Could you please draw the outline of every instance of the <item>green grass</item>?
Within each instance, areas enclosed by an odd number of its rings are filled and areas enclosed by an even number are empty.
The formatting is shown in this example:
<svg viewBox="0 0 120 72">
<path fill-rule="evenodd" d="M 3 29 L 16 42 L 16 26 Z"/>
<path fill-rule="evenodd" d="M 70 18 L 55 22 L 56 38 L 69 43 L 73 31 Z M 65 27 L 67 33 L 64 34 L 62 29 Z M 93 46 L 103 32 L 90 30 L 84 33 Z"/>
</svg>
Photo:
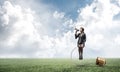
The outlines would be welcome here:
<svg viewBox="0 0 120 72">
<path fill-rule="evenodd" d="M 107 59 L 107 64 L 105 66 L 101 67 L 95 65 L 95 59 L 85 59 L 80 61 L 76 59 L 77 60 L 73 59 L 75 60 L 71 59 L 73 60 L 69 59 L 0 59 L 0 72 L 120 72 L 120 59 Z"/>
</svg>

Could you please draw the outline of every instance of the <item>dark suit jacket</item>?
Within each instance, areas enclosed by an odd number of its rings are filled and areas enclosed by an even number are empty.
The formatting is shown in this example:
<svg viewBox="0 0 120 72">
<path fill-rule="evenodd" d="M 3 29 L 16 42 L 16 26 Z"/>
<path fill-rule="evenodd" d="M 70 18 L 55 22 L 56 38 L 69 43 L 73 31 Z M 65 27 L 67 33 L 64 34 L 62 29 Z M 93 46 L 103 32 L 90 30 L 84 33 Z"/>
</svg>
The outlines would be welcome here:
<svg viewBox="0 0 120 72">
<path fill-rule="evenodd" d="M 79 34 L 75 34 L 75 39 L 79 38 L 78 39 L 78 42 L 76 43 L 81 44 L 85 44 L 86 40 L 86 34 L 84 32 L 82 36 L 81 37 L 81 33 L 77 33 Z"/>
</svg>

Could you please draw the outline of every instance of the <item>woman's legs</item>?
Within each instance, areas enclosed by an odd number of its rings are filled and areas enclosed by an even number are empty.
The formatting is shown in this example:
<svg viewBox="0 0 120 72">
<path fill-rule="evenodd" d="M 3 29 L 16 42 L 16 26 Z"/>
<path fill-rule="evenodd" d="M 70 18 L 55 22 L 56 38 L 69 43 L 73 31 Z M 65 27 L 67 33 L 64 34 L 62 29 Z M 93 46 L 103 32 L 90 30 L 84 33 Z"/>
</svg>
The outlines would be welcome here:
<svg viewBox="0 0 120 72">
<path fill-rule="evenodd" d="M 80 60 L 81 58 L 81 52 L 80 47 L 78 47 L 79 57 Z"/>
<path fill-rule="evenodd" d="M 81 59 L 83 59 L 83 47 L 80 47 L 81 55 Z"/>
<path fill-rule="evenodd" d="M 84 46 L 79 45 L 78 48 L 79 55 L 79 59 L 83 59 L 83 50 Z"/>
<path fill-rule="evenodd" d="M 79 59 L 83 59 L 83 47 L 79 47 Z"/>
</svg>

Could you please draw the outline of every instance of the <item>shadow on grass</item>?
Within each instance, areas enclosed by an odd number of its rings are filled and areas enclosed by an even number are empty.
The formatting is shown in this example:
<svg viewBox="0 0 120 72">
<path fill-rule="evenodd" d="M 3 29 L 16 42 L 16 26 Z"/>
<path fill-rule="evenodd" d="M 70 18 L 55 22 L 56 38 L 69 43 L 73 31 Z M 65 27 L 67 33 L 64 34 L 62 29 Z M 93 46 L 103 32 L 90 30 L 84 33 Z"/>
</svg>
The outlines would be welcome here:
<svg viewBox="0 0 120 72">
<path fill-rule="evenodd" d="M 76 67 L 99 67 L 97 65 L 87 64 L 77 64 Z"/>
</svg>

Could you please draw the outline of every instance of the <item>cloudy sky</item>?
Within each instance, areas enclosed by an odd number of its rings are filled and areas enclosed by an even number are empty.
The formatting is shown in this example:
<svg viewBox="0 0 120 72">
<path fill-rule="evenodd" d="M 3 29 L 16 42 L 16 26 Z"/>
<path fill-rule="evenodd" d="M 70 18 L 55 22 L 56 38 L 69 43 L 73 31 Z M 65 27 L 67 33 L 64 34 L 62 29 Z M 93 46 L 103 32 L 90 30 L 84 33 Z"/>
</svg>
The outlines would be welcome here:
<svg viewBox="0 0 120 72">
<path fill-rule="evenodd" d="M 76 46 L 77 40 L 75 40 L 74 35 L 74 29 L 75 27 L 80 28 L 78 27 L 82 26 L 85 28 L 85 32 L 87 36 L 86 46 L 84 49 L 84 57 L 87 58 L 95 58 L 99 56 L 102 57 L 108 57 L 113 58 L 120 57 L 120 0 L 28 0 L 0 0 L 0 58 L 70 58 L 72 52 L 72 57 L 77 57 L 77 54 L 78 55 Z"/>
</svg>

